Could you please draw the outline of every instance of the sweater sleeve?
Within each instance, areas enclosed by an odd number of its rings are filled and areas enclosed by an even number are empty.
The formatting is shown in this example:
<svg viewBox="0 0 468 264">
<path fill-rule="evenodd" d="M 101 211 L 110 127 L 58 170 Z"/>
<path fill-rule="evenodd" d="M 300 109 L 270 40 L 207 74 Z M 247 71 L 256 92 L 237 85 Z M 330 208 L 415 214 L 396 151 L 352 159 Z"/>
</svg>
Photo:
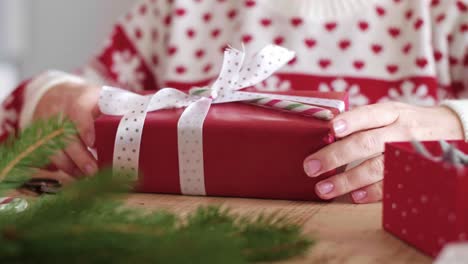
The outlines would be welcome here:
<svg viewBox="0 0 468 264">
<path fill-rule="evenodd" d="M 158 87 L 153 69 L 154 64 L 157 63 L 158 53 L 162 49 L 153 42 L 157 40 L 154 35 L 157 30 L 162 31 L 161 19 L 157 20 L 154 15 L 157 10 L 170 8 L 165 4 L 158 4 L 154 1 L 145 0 L 140 2 L 126 14 L 119 19 L 103 46 L 89 62 L 74 73 L 69 73 L 53 70 L 47 71 L 21 83 L 3 102 L 0 109 L 0 142 L 6 139 L 9 135 L 14 134 L 28 125 L 32 121 L 35 109 L 42 96 L 51 88 L 65 83 L 84 84 L 83 86 L 73 86 L 76 87 L 84 87 L 87 83 L 96 85 L 112 85 L 131 90 L 154 89 Z"/>
<path fill-rule="evenodd" d="M 433 38 L 434 58 L 437 63 L 436 66 L 440 89 L 447 95 L 441 104 L 453 110 L 458 116 L 464 129 L 465 140 L 468 140 L 468 0 L 448 0 L 446 1 L 432 1 L 431 7 L 433 28 Z"/>
</svg>

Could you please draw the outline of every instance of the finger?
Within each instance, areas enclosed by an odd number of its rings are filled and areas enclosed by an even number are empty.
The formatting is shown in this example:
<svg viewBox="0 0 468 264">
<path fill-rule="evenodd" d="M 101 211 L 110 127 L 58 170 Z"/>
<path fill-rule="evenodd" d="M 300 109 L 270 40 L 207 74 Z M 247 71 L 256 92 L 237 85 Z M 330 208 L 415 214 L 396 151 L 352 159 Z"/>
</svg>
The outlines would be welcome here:
<svg viewBox="0 0 468 264">
<path fill-rule="evenodd" d="M 93 147 L 95 142 L 95 137 L 94 120 L 99 114 L 99 110 L 97 103 L 97 95 L 90 92 L 80 97 L 78 101 L 70 108 L 70 112 L 68 114 L 76 126 L 81 139 L 90 147 Z"/>
<path fill-rule="evenodd" d="M 382 181 L 381 181 L 365 187 L 353 192 L 351 196 L 352 196 L 353 201 L 360 204 L 377 202 L 382 200 L 383 186 L 383 185 Z"/>
<path fill-rule="evenodd" d="M 95 138 L 94 119 L 90 113 L 91 112 L 84 112 L 80 114 L 69 114 L 77 129 L 81 140 L 86 143 L 87 146 L 92 147 L 93 147 L 95 142 Z"/>
<path fill-rule="evenodd" d="M 63 151 L 59 151 L 53 156 L 51 158 L 52 163 L 60 170 L 72 176 L 78 176 L 82 174 L 81 171 L 74 163 Z"/>
<path fill-rule="evenodd" d="M 389 127 L 385 127 L 367 131 L 359 132 L 349 136 L 342 140 L 333 143 L 323 148 L 306 158 L 304 162 L 304 168 L 307 175 L 311 177 L 316 177 L 324 173 L 357 160 L 364 159 L 383 152 L 385 142 L 390 141 L 398 141 L 403 139 L 402 131 L 397 131 L 397 128 Z"/>
<path fill-rule="evenodd" d="M 340 138 L 344 137 L 359 131 L 382 127 L 389 125 L 396 121 L 399 116 L 398 103 L 392 102 L 390 103 L 381 103 L 359 107 L 347 112 L 341 114 L 334 118 L 331 122 L 332 129 L 335 135 Z"/>
<path fill-rule="evenodd" d="M 95 158 L 91 154 L 87 149 L 83 142 L 76 138 L 76 139 L 69 144 L 65 151 L 68 156 L 74 163 L 84 174 L 89 175 L 94 175 L 97 171 L 97 166 Z"/>
<path fill-rule="evenodd" d="M 370 159 L 358 166 L 350 170 L 340 174 L 338 174 L 316 184 L 316 194 L 323 199 L 331 199 L 362 188 L 380 181 L 383 179 L 383 155 Z"/>
</svg>

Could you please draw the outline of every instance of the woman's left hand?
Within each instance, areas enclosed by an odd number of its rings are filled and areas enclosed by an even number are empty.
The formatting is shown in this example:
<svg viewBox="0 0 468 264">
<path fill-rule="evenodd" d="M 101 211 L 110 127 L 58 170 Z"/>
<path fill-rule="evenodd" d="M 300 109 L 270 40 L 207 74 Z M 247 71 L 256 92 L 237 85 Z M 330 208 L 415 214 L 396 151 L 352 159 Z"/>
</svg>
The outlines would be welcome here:
<svg viewBox="0 0 468 264">
<path fill-rule="evenodd" d="M 359 107 L 339 115 L 332 120 L 332 129 L 339 141 L 327 146 L 306 158 L 304 162 L 305 172 L 311 177 L 316 177 L 323 173 L 350 163 L 356 161 L 372 157 L 356 167 L 319 182 L 316 187 L 316 192 L 322 199 L 331 199 L 349 193 L 355 203 L 367 203 L 379 201 L 382 197 L 382 182 L 384 171 L 384 143 L 394 141 L 453 139 L 463 139 L 463 130 L 457 115 L 448 108 L 444 107 L 421 107 L 395 102 L 388 102 Z"/>
</svg>

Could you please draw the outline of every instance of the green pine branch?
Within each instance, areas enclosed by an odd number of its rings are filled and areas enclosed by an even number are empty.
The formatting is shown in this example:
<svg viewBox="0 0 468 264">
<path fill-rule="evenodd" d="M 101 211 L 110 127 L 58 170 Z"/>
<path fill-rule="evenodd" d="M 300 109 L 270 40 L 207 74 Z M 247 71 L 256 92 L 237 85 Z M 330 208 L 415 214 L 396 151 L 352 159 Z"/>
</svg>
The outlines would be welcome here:
<svg viewBox="0 0 468 264">
<path fill-rule="evenodd" d="M 252 218 L 239 216 L 218 207 L 201 207 L 185 218 L 181 218 L 171 213 L 159 210 L 151 213 L 146 213 L 140 210 L 123 207 L 117 202 L 119 195 L 125 193 L 129 184 L 124 177 L 115 177 L 107 170 L 93 177 L 77 182 L 56 196 L 42 198 L 31 205 L 29 209 L 22 213 L 7 212 L 0 215 L 0 263 L 186 263 L 246 263 L 258 261 L 272 261 L 284 259 L 302 254 L 309 248 L 312 242 L 301 234 L 299 226 L 290 223 L 286 218 L 275 215 L 262 215 Z"/>
<path fill-rule="evenodd" d="M 35 121 L 32 125 L 20 132 L 18 136 L 11 136 L 7 141 L 0 149 L 0 182 L 4 182 L 8 188 L 19 185 L 26 181 L 34 172 L 37 168 L 41 168 L 49 164 L 50 160 L 49 158 L 58 151 L 64 148 L 72 136 L 76 134 L 76 130 L 74 124 L 70 121 L 59 116 L 56 116 L 49 119 Z"/>
</svg>

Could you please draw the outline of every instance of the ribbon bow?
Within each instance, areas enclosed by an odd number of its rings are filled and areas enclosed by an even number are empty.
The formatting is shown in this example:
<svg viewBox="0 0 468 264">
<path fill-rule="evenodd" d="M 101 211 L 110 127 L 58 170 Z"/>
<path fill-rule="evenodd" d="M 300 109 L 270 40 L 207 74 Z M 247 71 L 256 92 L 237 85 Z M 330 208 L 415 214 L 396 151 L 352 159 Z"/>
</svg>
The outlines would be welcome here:
<svg viewBox="0 0 468 264">
<path fill-rule="evenodd" d="M 118 126 L 116 139 L 114 147 L 113 168 L 117 170 L 138 172 L 138 167 L 142 130 L 147 113 L 163 109 L 186 107 L 178 122 L 178 148 L 180 181 L 182 193 L 192 195 L 206 195 L 204 180 L 202 129 L 204 121 L 211 105 L 232 102 L 250 102 L 263 99 L 286 100 L 299 103 L 337 108 L 341 113 L 345 107 L 344 101 L 329 99 L 258 93 L 239 91 L 244 88 L 258 84 L 270 76 L 294 57 L 294 53 L 284 48 L 269 44 L 249 60 L 245 60 L 245 53 L 229 47 L 224 53 L 224 58 L 220 75 L 209 88 L 195 88 L 188 94 L 172 88 L 164 88 L 152 95 L 141 95 L 113 87 L 102 87 L 99 104 L 102 113 L 110 115 L 123 116 Z"/>
</svg>

